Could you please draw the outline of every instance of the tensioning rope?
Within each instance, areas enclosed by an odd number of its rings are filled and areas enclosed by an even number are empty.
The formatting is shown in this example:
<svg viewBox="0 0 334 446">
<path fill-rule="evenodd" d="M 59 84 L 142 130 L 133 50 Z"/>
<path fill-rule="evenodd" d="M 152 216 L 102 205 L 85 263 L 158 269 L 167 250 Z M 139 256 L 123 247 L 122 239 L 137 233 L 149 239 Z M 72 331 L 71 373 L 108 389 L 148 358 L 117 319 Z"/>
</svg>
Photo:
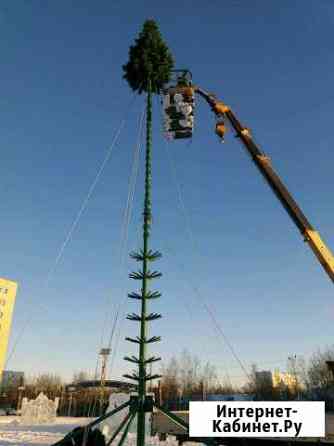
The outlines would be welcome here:
<svg viewBox="0 0 334 446">
<path fill-rule="evenodd" d="M 72 237 L 74 232 L 78 226 L 80 220 L 83 214 L 86 209 L 91 198 L 107 164 L 111 157 L 113 150 L 128 119 L 131 111 L 136 99 L 136 95 L 133 94 L 120 122 L 120 124 L 114 135 L 111 145 L 108 147 L 106 155 L 101 164 L 93 181 L 90 186 L 86 195 L 80 206 L 79 210 L 76 215 L 58 251 L 56 256 L 49 269 L 43 282 L 41 287 L 44 292 L 48 291 L 50 282 L 61 259 L 63 258 L 65 250 Z M 19 344 L 26 330 L 32 322 L 34 316 L 30 313 L 17 336 L 12 348 L 6 360 L 5 369 L 14 355 Z M 38 303 L 37 306 L 44 311 L 48 311 L 48 308 Z M 36 304 L 34 308 L 36 310 Z"/>
<path fill-rule="evenodd" d="M 123 215 L 123 222 L 121 228 L 120 247 L 119 251 L 120 255 L 120 260 L 119 264 L 121 273 L 125 270 L 125 261 L 127 254 L 127 248 L 129 231 L 129 227 L 131 220 L 135 190 L 138 176 L 140 155 L 145 115 L 145 106 L 144 104 L 141 114 L 140 112 L 137 141 L 134 147 L 131 173 L 129 179 L 128 193 Z M 111 327 L 107 348 L 111 349 L 115 331 L 118 323 L 123 301 L 126 300 L 121 298 L 116 309 Z M 104 325 L 102 329 L 100 348 L 103 348 L 106 327 L 105 326 L 108 319 L 108 312 L 106 312 L 106 316 L 104 321 Z M 99 359 L 98 357 L 95 370 L 95 379 L 97 379 L 97 375 Z M 115 352 L 115 348 L 112 352 L 112 359 Z"/>
<path fill-rule="evenodd" d="M 198 288 L 194 284 L 192 281 L 189 281 L 189 285 L 194 292 L 197 299 L 199 303 L 200 303 L 211 320 L 215 329 L 219 339 L 223 339 L 226 344 L 232 355 L 239 365 L 248 379 L 250 378 L 250 376 L 240 357 L 236 352 L 232 344 L 227 337 L 214 314 L 214 311 L 210 307 L 206 300 Z M 173 175 L 176 185 L 178 192 L 179 207 L 184 217 L 185 223 L 190 240 L 193 246 L 194 251 L 198 251 L 198 245 L 194 236 L 185 204 L 183 199 L 181 189 L 177 177 L 177 172 L 176 167 L 168 151 L 167 141 L 165 145 L 170 159 L 173 165 L 175 175 Z M 185 267 L 181 268 L 185 271 Z"/>
<path fill-rule="evenodd" d="M 124 325 L 126 315 L 126 311 L 124 308 L 127 301 L 126 299 L 127 295 L 124 289 L 123 292 L 124 299 L 122 308 L 120 312 L 120 323 L 118 328 L 115 334 L 114 355 L 112 355 L 109 373 L 111 374 L 114 366 L 115 360 L 117 356 L 119 345 L 119 343 L 122 332 Z M 142 222 L 139 222 L 138 225 L 137 231 L 138 233 L 136 239 L 137 243 L 135 243 L 135 245 L 139 245 L 142 236 L 141 231 L 142 233 Z"/>
<path fill-rule="evenodd" d="M 172 175 L 177 190 L 178 200 L 178 205 L 180 209 L 184 219 L 186 228 L 190 241 L 193 246 L 194 251 L 199 252 L 198 244 L 196 241 L 190 222 L 189 214 L 188 214 L 182 194 L 182 191 L 178 179 L 178 175 L 176 166 L 174 161 L 168 149 L 168 143 L 165 139 L 165 144 L 164 144 Z M 200 292 L 198 288 L 194 286 L 192 282 L 189 282 L 190 285 L 198 299 L 198 300 L 209 316 L 211 320 L 216 331 L 224 341 L 228 347 L 232 355 L 237 362 L 248 379 L 251 378 L 247 370 L 239 356 L 218 322 L 213 312 L 203 296 Z"/>
<path fill-rule="evenodd" d="M 138 151 L 136 160 L 135 171 L 132 194 L 131 199 L 131 209 L 132 209 L 135 191 L 138 177 L 140 157 L 140 151 L 143 145 L 144 139 L 144 134 L 145 128 L 144 124 L 146 115 L 146 104 L 144 104 L 144 114 L 142 118 L 140 132 L 138 136 Z M 114 353 L 111 358 L 110 368 L 109 373 L 111 374 L 117 354 L 118 347 L 124 321 L 125 321 L 125 317 L 122 317 L 116 337 L 114 347 Z M 117 317 L 118 321 L 121 316 L 125 316 L 124 306 L 127 301 L 127 293 L 123 289 L 123 297 L 119 305 Z M 123 261 L 124 275 L 126 271 L 125 268 L 125 260 L 127 257 L 128 248 L 127 250 L 127 239 L 124 248 L 124 254 Z M 110 345 L 115 334 L 116 328 L 115 324 L 115 328 L 111 334 L 110 341 Z M 140 227 L 142 225 L 140 222 Z"/>
<path fill-rule="evenodd" d="M 127 206 L 125 214 L 126 223 L 125 224 L 123 236 L 122 240 L 121 263 L 121 269 L 124 270 L 126 266 L 126 261 L 128 253 L 128 243 L 129 227 L 131 219 L 134 199 L 135 192 L 138 176 L 139 168 L 140 154 L 142 146 L 142 140 L 144 128 L 145 116 L 146 111 L 145 108 L 145 104 L 144 104 L 142 113 L 140 119 L 138 135 L 136 149 L 134 153 L 133 165 L 131 178 L 129 184 L 129 191 L 127 201 Z M 116 327 L 119 317 L 122 306 L 122 303 L 126 302 L 125 294 L 124 292 L 124 297 L 119 303 L 117 311 L 115 317 L 115 322 L 111 331 L 109 339 L 108 347 L 110 348 L 112 343 Z"/>
</svg>

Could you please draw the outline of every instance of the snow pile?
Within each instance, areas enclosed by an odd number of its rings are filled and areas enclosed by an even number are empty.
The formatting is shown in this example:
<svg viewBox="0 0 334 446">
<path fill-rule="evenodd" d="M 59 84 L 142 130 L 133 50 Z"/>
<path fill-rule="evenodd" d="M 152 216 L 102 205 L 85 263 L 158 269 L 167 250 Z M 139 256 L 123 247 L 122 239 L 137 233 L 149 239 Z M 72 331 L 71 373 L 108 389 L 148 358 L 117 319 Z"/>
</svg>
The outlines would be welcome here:
<svg viewBox="0 0 334 446">
<path fill-rule="evenodd" d="M 29 425 L 51 423 L 55 421 L 59 402 L 59 398 L 56 398 L 55 401 L 49 400 L 46 395 L 41 392 L 35 400 L 29 400 L 25 397 L 22 402 L 21 417 L 21 423 Z"/>
</svg>

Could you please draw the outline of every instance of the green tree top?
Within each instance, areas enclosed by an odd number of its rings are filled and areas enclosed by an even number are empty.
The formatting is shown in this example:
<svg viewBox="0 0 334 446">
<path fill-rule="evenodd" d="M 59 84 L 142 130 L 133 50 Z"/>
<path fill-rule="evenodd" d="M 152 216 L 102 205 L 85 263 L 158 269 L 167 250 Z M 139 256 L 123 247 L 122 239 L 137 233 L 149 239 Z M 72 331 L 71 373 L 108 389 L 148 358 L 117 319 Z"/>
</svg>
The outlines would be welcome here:
<svg viewBox="0 0 334 446">
<path fill-rule="evenodd" d="M 140 94 L 144 91 L 148 91 L 149 79 L 151 83 L 151 92 L 155 93 L 159 93 L 164 84 L 169 81 L 171 71 L 174 65 L 174 61 L 171 53 L 163 40 L 158 27 L 154 20 L 146 20 L 140 33 L 138 38 L 135 40 L 135 44 L 130 46 L 128 63 L 123 66 L 124 76 L 132 89 Z"/>
</svg>

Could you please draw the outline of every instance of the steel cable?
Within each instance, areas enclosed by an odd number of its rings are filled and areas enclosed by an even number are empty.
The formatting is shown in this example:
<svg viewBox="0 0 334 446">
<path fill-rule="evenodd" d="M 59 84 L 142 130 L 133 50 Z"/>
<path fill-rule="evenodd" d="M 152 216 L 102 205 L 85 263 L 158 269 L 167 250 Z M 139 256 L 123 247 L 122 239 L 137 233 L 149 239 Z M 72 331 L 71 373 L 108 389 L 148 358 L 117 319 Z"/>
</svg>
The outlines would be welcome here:
<svg viewBox="0 0 334 446">
<path fill-rule="evenodd" d="M 102 174 L 112 154 L 113 150 L 128 119 L 128 118 L 136 99 L 135 93 L 131 98 L 118 128 L 115 134 L 111 144 L 108 148 L 106 155 L 101 164 L 93 181 L 90 186 L 86 195 L 80 206 L 79 210 L 76 215 L 62 243 L 54 261 L 48 271 L 41 287 L 46 292 L 49 288 L 49 284 L 60 261 L 63 258 L 65 250 L 72 237 L 74 232 L 77 227 L 82 216 L 88 205 L 89 201 L 92 196 Z M 18 345 L 22 338 L 26 330 L 33 320 L 33 315 L 30 314 L 24 323 L 14 342 L 13 346 L 6 360 L 5 369 L 14 355 Z M 47 307 L 41 304 L 37 304 L 38 307 L 44 311 L 48 311 Z"/>
<path fill-rule="evenodd" d="M 177 169 L 173 159 L 168 149 L 168 143 L 165 139 L 165 144 L 164 144 L 172 175 L 176 187 L 178 198 L 178 204 L 184 219 L 186 228 L 190 241 L 193 246 L 194 250 L 199 254 L 199 249 L 198 244 L 194 236 L 190 222 L 189 216 L 183 199 L 182 192 L 178 178 Z M 204 308 L 207 313 L 212 321 L 217 333 L 222 337 L 228 347 L 234 358 L 237 362 L 241 368 L 247 378 L 250 379 L 250 376 L 246 368 L 222 329 L 209 306 L 200 292 L 199 289 L 189 282 L 189 284 L 195 293 L 198 298 L 198 300 Z"/>
</svg>

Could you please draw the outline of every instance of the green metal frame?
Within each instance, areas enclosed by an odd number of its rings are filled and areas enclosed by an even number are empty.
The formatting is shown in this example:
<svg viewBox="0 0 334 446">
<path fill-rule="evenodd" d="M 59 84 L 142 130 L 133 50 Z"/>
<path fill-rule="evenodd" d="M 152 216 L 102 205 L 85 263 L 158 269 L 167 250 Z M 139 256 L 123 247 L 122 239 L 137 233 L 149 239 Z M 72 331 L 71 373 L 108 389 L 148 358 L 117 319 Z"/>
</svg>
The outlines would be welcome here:
<svg viewBox="0 0 334 446">
<path fill-rule="evenodd" d="M 110 439 L 107 443 L 106 446 L 110 446 L 113 441 L 117 436 L 128 421 L 132 415 L 130 411 L 123 420 Z"/>
<path fill-rule="evenodd" d="M 136 412 L 133 412 L 130 416 L 130 418 L 127 424 L 120 440 L 118 444 L 118 446 L 122 446 L 126 438 L 131 425 L 136 414 Z"/>
<path fill-rule="evenodd" d="M 86 442 L 89 430 L 90 430 L 94 427 L 99 424 L 106 419 L 114 415 L 124 409 L 130 406 L 130 400 L 129 400 L 113 410 L 98 418 L 92 422 L 83 427 L 84 431 L 84 435 L 83 444 L 82 446 L 85 446 L 85 442 Z M 81 435 L 82 435 L 82 430 L 76 430 L 72 432 L 71 432 L 58 442 L 52 445 L 55 446 L 61 446 L 70 438 L 74 440 Z"/>
<path fill-rule="evenodd" d="M 169 411 L 154 403 L 154 407 L 159 411 L 164 414 L 164 415 L 186 431 L 189 431 L 189 424 L 187 423 L 181 418 L 177 416 Z"/>
<path fill-rule="evenodd" d="M 99 424 L 106 419 L 114 415 L 127 407 L 131 404 L 130 400 L 129 400 L 111 411 L 98 418 L 92 422 L 87 425 L 86 426 L 86 427 L 91 428 Z"/>
<path fill-rule="evenodd" d="M 161 272 L 149 270 L 149 263 L 161 258 L 161 252 L 150 250 L 149 245 L 150 232 L 152 221 L 152 204 L 151 200 L 152 180 L 152 98 L 151 85 L 149 81 L 148 86 L 146 110 L 146 145 L 145 168 L 145 189 L 143 219 L 143 248 L 138 252 L 132 252 L 129 256 L 142 264 L 142 269 L 129 275 L 132 279 L 141 281 L 141 292 L 133 292 L 128 294 L 128 298 L 141 300 L 140 314 L 132 313 L 127 315 L 127 319 L 140 323 L 140 334 L 135 338 L 126 337 L 128 341 L 139 344 L 139 357 L 127 355 L 124 359 L 138 366 L 138 371 L 123 376 L 138 382 L 138 394 L 132 397 L 125 403 L 88 424 L 84 429 L 84 446 L 88 438 L 89 431 L 98 424 L 129 406 L 129 412 L 121 422 L 106 445 L 110 446 L 120 432 L 125 427 L 118 445 L 122 446 L 125 440 L 135 416 L 137 415 L 137 446 L 145 446 L 145 414 L 152 411 L 154 406 L 168 418 L 188 432 L 188 424 L 178 417 L 154 403 L 147 394 L 146 383 L 150 380 L 161 377 L 160 375 L 147 373 L 147 365 L 162 359 L 152 356 L 147 358 L 147 344 L 160 341 L 160 337 L 156 336 L 148 337 L 148 322 L 161 318 L 159 313 L 148 313 L 147 301 L 161 297 L 160 292 L 149 290 L 148 282 L 153 279 L 161 277 Z M 72 438 L 73 440 L 83 433 L 81 429 L 65 437 L 67 439 Z M 64 443 L 60 441 L 53 446 L 60 446 Z"/>
<path fill-rule="evenodd" d="M 128 298 L 137 299 L 141 301 L 140 315 L 135 313 L 128 314 L 127 319 L 140 323 L 140 334 L 136 339 L 130 338 L 125 339 L 131 342 L 139 343 L 139 357 L 132 356 L 130 357 L 126 356 L 124 359 L 138 366 L 138 372 L 134 371 L 131 375 L 127 374 L 123 376 L 138 382 L 137 419 L 137 446 L 144 446 L 145 442 L 145 414 L 147 411 L 148 401 L 146 396 L 147 392 L 146 383 L 150 380 L 161 377 L 158 375 L 150 375 L 147 371 L 147 365 L 160 360 L 160 358 L 154 356 L 147 358 L 147 344 L 160 341 L 160 337 L 148 337 L 148 323 L 161 317 L 159 313 L 148 313 L 147 300 L 158 298 L 162 295 L 158 291 L 151 292 L 148 287 L 148 282 L 153 279 L 161 277 L 161 273 L 157 271 L 151 271 L 149 268 L 149 263 L 161 258 L 161 252 L 154 251 L 149 248 L 149 240 L 152 221 L 152 203 L 151 199 L 152 183 L 152 99 L 151 84 L 149 80 L 148 85 L 146 112 L 146 145 L 145 168 L 145 187 L 143 221 L 143 248 L 138 252 L 133 252 L 129 255 L 135 260 L 142 263 L 142 269 L 129 275 L 130 278 L 141 281 L 141 288 L 140 292 L 133 292 L 128 294 Z"/>
<path fill-rule="evenodd" d="M 118 446 L 122 446 L 123 445 L 135 416 L 139 417 L 139 412 L 141 408 L 139 397 L 136 395 L 135 397 L 131 397 L 131 399 L 117 408 L 98 418 L 82 428 L 70 433 L 60 441 L 54 444 L 53 446 L 61 446 L 65 443 L 67 443 L 70 438 L 75 446 L 75 440 L 81 436 L 83 430 L 83 438 L 81 446 L 86 446 L 89 436 L 90 430 L 108 418 L 111 417 L 125 408 L 129 407 L 129 413 L 124 418 L 114 432 L 110 439 L 105 446 L 110 446 L 125 426 L 125 428 L 119 441 Z M 151 404 L 149 397 L 146 397 L 143 406 L 143 412 L 144 414 L 151 411 L 151 406 L 155 408 L 177 425 L 184 429 L 186 435 L 189 431 L 189 425 L 183 419 L 179 417 L 155 403 Z M 145 442 L 145 430 L 143 431 L 144 437 L 143 441 Z M 139 437 L 137 436 L 137 445 Z M 138 436 L 138 427 L 137 429 L 137 434 Z"/>
</svg>

